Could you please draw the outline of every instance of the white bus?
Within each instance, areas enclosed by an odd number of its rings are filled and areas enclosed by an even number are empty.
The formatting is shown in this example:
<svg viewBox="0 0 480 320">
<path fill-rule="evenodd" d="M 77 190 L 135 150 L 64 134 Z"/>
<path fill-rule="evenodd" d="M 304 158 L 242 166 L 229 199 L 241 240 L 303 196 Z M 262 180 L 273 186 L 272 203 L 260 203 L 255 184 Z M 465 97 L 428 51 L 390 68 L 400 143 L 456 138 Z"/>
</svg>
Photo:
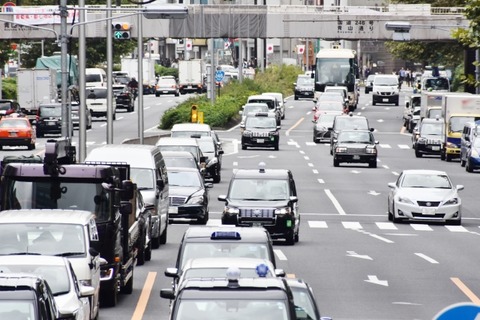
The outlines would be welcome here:
<svg viewBox="0 0 480 320">
<path fill-rule="evenodd" d="M 326 86 L 344 86 L 347 88 L 349 101 L 349 108 L 351 112 L 356 109 L 358 102 L 358 94 L 356 78 L 358 77 L 359 70 L 358 66 L 357 55 L 355 50 L 339 48 L 333 48 L 331 49 L 322 49 L 316 54 L 315 71 L 315 93 L 314 100 L 316 101 L 320 95 L 324 92 Z"/>
</svg>

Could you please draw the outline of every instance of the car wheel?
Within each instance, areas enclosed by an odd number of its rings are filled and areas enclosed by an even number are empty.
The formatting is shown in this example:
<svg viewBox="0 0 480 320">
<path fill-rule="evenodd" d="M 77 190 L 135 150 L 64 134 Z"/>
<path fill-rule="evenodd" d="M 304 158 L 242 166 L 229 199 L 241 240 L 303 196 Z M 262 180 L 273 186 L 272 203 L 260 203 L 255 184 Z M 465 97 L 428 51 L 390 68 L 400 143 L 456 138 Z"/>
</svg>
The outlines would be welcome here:
<svg viewBox="0 0 480 320">
<path fill-rule="evenodd" d="M 168 223 L 165 227 L 165 229 L 161 235 L 160 234 L 159 240 L 159 244 L 166 244 L 167 242 L 167 237 Z"/>
<path fill-rule="evenodd" d="M 283 114 L 281 118 L 283 121 L 285 118 L 285 114 Z"/>
<path fill-rule="evenodd" d="M 113 115 L 113 120 L 116 120 L 116 112 L 114 112 Z"/>
<path fill-rule="evenodd" d="M 295 95 L 294 98 L 294 100 L 298 100 L 299 99 L 298 96 Z"/>
<path fill-rule="evenodd" d="M 131 277 L 125 285 L 125 286 L 120 289 L 120 292 L 123 294 L 132 294 L 133 292 L 133 285 L 134 273 L 132 269 L 132 273 Z"/>
<path fill-rule="evenodd" d="M 314 143 L 318 143 L 314 135 L 313 137 L 313 141 Z"/>
<path fill-rule="evenodd" d="M 415 155 L 417 158 L 421 158 L 422 157 L 422 153 L 419 152 L 417 148 L 415 148 Z"/>
<path fill-rule="evenodd" d="M 465 167 L 467 172 L 472 173 L 473 171 L 473 169 L 471 165 L 470 160 L 467 159 L 466 163 L 466 167 Z"/>
<path fill-rule="evenodd" d="M 204 217 L 197 220 L 197 224 L 202 225 L 206 225 L 209 219 L 209 214 L 210 213 L 206 212 Z"/>
<path fill-rule="evenodd" d="M 333 163 L 334 167 L 339 167 L 340 163 L 335 157 L 333 160 Z"/>
<path fill-rule="evenodd" d="M 159 93 L 155 93 L 155 96 L 158 97 L 161 95 Z"/>
<path fill-rule="evenodd" d="M 113 279 L 109 281 L 105 281 L 102 285 L 100 291 L 100 305 L 103 307 L 115 307 L 118 301 L 118 297 L 117 282 L 119 282 L 115 279 Z"/>
<path fill-rule="evenodd" d="M 143 232 L 140 235 L 140 236 L 137 243 L 138 250 L 137 257 L 137 265 L 143 265 L 145 262 L 145 233 L 144 235 Z"/>
<path fill-rule="evenodd" d="M 395 102 L 395 106 L 399 106 L 399 100 L 398 98 Z"/>
<path fill-rule="evenodd" d="M 175 97 L 178 97 L 179 95 L 179 93 L 177 91 L 175 94 Z"/>
<path fill-rule="evenodd" d="M 395 214 L 395 207 L 393 203 L 392 208 L 393 206 L 392 212 L 393 210 L 392 215 L 392 220 L 394 223 L 398 223 L 402 222 L 402 219 L 401 218 L 397 218 Z"/>
<path fill-rule="evenodd" d="M 246 150 L 247 149 L 246 145 L 243 145 L 242 143 L 242 150 Z"/>
<path fill-rule="evenodd" d="M 221 180 L 221 171 L 222 170 L 218 169 L 217 170 L 214 177 L 213 178 L 213 182 L 215 183 L 219 183 Z"/>
<path fill-rule="evenodd" d="M 92 129 L 92 123 L 91 120 L 89 124 L 87 124 L 86 129 L 89 130 L 87 129 Z"/>
<path fill-rule="evenodd" d="M 443 152 L 441 152 L 440 158 L 443 162 L 445 160 L 446 156 L 444 150 Z"/>
<path fill-rule="evenodd" d="M 149 261 L 151 260 L 151 256 L 152 250 L 151 242 L 150 242 L 145 250 L 145 261 Z"/>
<path fill-rule="evenodd" d="M 369 167 L 372 168 L 377 168 L 377 163 L 376 159 L 374 160 L 369 163 Z"/>
<path fill-rule="evenodd" d="M 376 105 L 376 101 L 372 101 L 372 105 L 375 106 Z"/>
<path fill-rule="evenodd" d="M 446 154 L 445 159 L 447 162 L 451 162 L 452 160 L 452 156 L 448 154 Z"/>
<path fill-rule="evenodd" d="M 295 234 L 294 230 L 292 230 L 286 234 L 286 241 L 287 245 L 294 245 L 295 243 Z"/>
<path fill-rule="evenodd" d="M 387 201 L 387 205 L 388 219 L 389 221 L 393 221 L 393 215 L 390 209 L 390 205 L 389 201 Z"/>
<path fill-rule="evenodd" d="M 31 150 L 35 149 L 35 142 L 34 144 L 31 140 L 30 142 L 27 146 L 28 151 L 29 150 Z"/>
<path fill-rule="evenodd" d="M 275 146 L 275 150 L 278 151 L 279 149 L 279 144 L 278 142 Z"/>
<path fill-rule="evenodd" d="M 160 246 L 160 236 L 158 237 L 153 237 L 151 240 L 153 250 L 154 249 L 158 249 Z"/>
</svg>

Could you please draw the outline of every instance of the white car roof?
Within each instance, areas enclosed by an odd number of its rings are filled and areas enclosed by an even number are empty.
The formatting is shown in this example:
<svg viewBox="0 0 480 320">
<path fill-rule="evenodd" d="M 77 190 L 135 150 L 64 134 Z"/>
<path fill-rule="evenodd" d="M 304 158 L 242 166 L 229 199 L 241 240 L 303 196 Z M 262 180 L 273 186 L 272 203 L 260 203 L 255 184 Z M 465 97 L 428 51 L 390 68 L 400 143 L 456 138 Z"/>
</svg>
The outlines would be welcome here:
<svg viewBox="0 0 480 320">
<path fill-rule="evenodd" d="M 4 271 L 2 266 L 15 265 L 35 265 L 56 266 L 66 266 L 68 259 L 64 257 L 57 256 L 39 255 L 4 255 L 0 257 L 0 272 Z"/>
<path fill-rule="evenodd" d="M 174 124 L 171 129 L 171 131 L 212 131 L 211 127 L 207 124 L 195 123 L 182 123 L 178 124 Z"/>
<path fill-rule="evenodd" d="M 79 224 L 84 225 L 89 223 L 89 222 L 94 216 L 92 212 L 81 210 L 48 209 L 22 209 L 18 210 L 12 210 L 0 211 L 0 223 L 6 224 L 11 223 L 45 223 L 68 224 Z"/>
<path fill-rule="evenodd" d="M 403 173 L 406 174 L 414 174 L 437 175 L 446 175 L 448 176 L 446 172 L 444 171 L 436 170 L 418 169 L 409 169 L 407 170 L 403 170 Z"/>
</svg>

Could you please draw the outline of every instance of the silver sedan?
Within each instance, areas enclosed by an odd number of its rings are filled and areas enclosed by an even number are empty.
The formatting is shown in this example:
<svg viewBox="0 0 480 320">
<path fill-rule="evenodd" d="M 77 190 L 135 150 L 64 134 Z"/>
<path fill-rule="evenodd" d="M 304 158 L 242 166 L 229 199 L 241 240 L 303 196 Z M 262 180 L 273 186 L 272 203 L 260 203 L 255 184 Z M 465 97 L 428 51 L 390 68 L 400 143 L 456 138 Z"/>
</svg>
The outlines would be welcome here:
<svg viewBox="0 0 480 320">
<path fill-rule="evenodd" d="M 399 222 L 403 220 L 439 221 L 456 225 L 461 225 L 461 200 L 458 195 L 458 191 L 463 190 L 465 186 L 461 185 L 453 186 L 451 181 L 446 172 L 433 170 L 406 170 L 401 173 L 396 182 L 388 183 L 390 190 L 388 197 L 388 220 L 395 222 Z"/>
</svg>

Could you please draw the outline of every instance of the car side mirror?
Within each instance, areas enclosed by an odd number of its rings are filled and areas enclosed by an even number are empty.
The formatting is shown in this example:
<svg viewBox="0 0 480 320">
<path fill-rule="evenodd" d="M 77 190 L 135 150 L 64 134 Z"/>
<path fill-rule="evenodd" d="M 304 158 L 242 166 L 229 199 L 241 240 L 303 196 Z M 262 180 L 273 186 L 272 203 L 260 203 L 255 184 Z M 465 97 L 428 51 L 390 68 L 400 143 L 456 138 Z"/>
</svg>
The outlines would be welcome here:
<svg viewBox="0 0 480 320">
<path fill-rule="evenodd" d="M 395 189 L 396 188 L 396 184 L 394 182 L 390 182 L 389 184 L 388 182 L 388 187 L 392 189 Z"/>
<path fill-rule="evenodd" d="M 379 144 L 379 141 L 375 140 L 374 142 L 375 144 Z"/>
<path fill-rule="evenodd" d="M 219 195 L 217 199 L 220 201 L 226 201 L 227 196 L 225 195 Z"/>
<path fill-rule="evenodd" d="M 368 129 L 371 131 L 369 132 L 374 132 L 375 129 L 373 128 Z"/>
<path fill-rule="evenodd" d="M 457 185 L 456 187 L 457 191 L 465 190 L 464 189 L 464 185 Z"/>
<path fill-rule="evenodd" d="M 290 196 L 289 199 L 290 202 L 294 203 L 298 202 L 298 197 L 296 196 Z"/>
<path fill-rule="evenodd" d="M 281 126 L 276 126 L 276 130 L 280 130 L 281 128 Z"/>
<path fill-rule="evenodd" d="M 160 292 L 160 297 L 166 299 L 174 300 L 175 298 L 175 294 L 173 290 L 171 289 L 161 289 Z"/>
<path fill-rule="evenodd" d="M 410 106 L 409 102 L 406 102 L 405 105 L 406 108 L 410 108 Z"/>
<path fill-rule="evenodd" d="M 167 268 L 164 273 L 165 276 L 168 277 L 177 278 L 179 277 L 179 273 L 177 268 Z"/>
</svg>

